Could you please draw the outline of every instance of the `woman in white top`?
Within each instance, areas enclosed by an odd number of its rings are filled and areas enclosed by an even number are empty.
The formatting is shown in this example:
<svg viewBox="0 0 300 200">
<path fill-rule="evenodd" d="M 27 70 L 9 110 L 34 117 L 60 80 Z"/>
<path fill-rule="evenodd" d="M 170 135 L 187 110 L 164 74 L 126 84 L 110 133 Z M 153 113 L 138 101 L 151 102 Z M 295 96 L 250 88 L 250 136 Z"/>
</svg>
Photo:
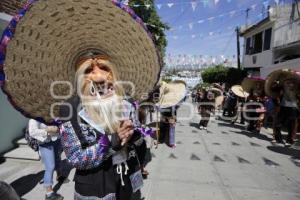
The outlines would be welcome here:
<svg viewBox="0 0 300 200">
<path fill-rule="evenodd" d="M 39 144 L 39 153 L 44 164 L 45 168 L 44 179 L 43 179 L 46 190 L 46 195 L 45 200 L 61 200 L 64 198 L 60 195 L 55 193 L 52 188 L 53 182 L 53 174 L 55 169 L 59 178 L 60 163 L 61 161 L 60 155 L 62 150 L 59 137 L 58 128 L 54 126 L 48 126 L 33 119 L 29 119 L 29 135 L 34 138 L 38 140 Z"/>
</svg>

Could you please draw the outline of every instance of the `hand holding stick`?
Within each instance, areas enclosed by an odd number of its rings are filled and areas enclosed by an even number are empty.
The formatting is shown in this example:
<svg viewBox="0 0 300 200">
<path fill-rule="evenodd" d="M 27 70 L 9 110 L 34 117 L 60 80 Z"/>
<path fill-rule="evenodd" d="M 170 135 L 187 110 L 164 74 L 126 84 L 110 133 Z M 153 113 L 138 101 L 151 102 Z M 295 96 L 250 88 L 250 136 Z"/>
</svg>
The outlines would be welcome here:
<svg viewBox="0 0 300 200">
<path fill-rule="evenodd" d="M 125 121 L 121 121 L 120 125 L 117 131 L 119 137 L 121 141 L 121 146 L 124 146 L 131 138 L 134 132 L 134 128 L 133 124 L 131 120 L 123 120 Z"/>
</svg>

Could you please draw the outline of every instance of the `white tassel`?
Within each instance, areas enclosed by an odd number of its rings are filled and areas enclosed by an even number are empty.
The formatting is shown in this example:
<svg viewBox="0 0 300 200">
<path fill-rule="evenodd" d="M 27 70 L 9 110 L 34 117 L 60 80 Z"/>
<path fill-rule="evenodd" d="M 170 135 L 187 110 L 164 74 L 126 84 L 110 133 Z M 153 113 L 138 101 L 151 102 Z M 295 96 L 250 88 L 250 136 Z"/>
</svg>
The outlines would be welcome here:
<svg viewBox="0 0 300 200">
<path fill-rule="evenodd" d="M 127 162 L 123 163 L 125 164 L 125 175 L 129 174 L 128 173 L 129 169 Z"/>
<path fill-rule="evenodd" d="M 124 186 L 125 186 L 125 184 L 123 178 L 123 169 L 122 164 L 118 164 L 120 165 L 117 165 L 117 172 L 120 176 L 121 180 L 121 185 Z"/>
</svg>

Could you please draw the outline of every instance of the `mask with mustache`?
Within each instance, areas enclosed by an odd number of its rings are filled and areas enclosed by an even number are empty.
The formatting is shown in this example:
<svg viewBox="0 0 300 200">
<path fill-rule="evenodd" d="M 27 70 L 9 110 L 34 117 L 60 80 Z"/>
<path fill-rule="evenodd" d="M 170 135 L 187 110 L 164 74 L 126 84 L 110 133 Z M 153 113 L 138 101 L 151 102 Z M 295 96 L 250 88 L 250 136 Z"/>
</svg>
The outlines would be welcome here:
<svg viewBox="0 0 300 200">
<path fill-rule="evenodd" d="M 87 112 L 93 121 L 101 125 L 107 133 L 111 134 L 116 133 L 117 129 L 119 126 L 123 116 L 122 116 L 124 112 L 124 104 L 122 98 L 115 93 L 114 91 L 108 96 L 102 97 L 97 90 L 93 90 L 95 91 L 93 97 L 88 100 L 84 100 L 82 103 Z M 92 81 L 91 83 L 91 87 L 94 87 Z"/>
</svg>

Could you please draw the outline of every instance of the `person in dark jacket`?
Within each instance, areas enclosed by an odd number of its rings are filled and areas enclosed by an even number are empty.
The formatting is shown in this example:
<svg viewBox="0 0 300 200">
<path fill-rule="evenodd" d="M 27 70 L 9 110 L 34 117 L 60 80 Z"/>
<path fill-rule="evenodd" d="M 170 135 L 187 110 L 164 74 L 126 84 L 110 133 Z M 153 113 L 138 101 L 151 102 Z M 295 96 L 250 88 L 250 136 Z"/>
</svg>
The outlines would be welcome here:
<svg viewBox="0 0 300 200">
<path fill-rule="evenodd" d="M 202 131 L 202 129 L 207 130 L 207 128 L 210 118 L 212 111 L 213 113 L 215 102 L 214 104 L 214 99 L 213 94 L 204 89 L 203 90 L 201 96 L 200 94 L 199 103 L 199 107 L 201 118 L 200 122 L 199 123 L 199 127 Z"/>
<path fill-rule="evenodd" d="M 176 106 L 171 106 L 173 107 L 164 108 L 160 110 L 160 117 L 161 115 L 160 122 L 160 130 L 159 141 L 160 143 L 164 143 L 168 146 L 170 147 L 174 147 L 175 145 L 175 128 L 177 120 L 177 111 L 178 107 Z"/>
<path fill-rule="evenodd" d="M 281 132 L 282 126 L 286 126 L 288 131 L 288 135 L 286 141 L 287 144 L 290 145 L 294 144 L 296 139 L 296 135 L 298 127 L 298 121 L 300 114 L 300 109 L 299 105 L 300 100 L 300 96 L 297 92 L 297 88 L 298 88 L 300 84 L 296 80 L 296 79 L 291 78 L 283 81 L 282 87 L 280 93 L 280 95 L 278 99 L 277 106 L 279 106 L 279 111 L 276 116 L 276 122 L 274 126 L 274 136 L 276 142 L 280 143 L 284 143 L 283 138 Z"/>
<path fill-rule="evenodd" d="M 90 199 L 97 199 L 101 198 L 105 199 L 130 200 L 134 194 L 140 190 L 143 184 L 141 169 L 139 162 L 139 155 L 144 155 L 145 149 L 145 142 L 143 139 L 142 134 L 138 129 L 132 106 L 129 102 L 123 100 L 121 94 L 121 89 L 111 84 L 115 78 L 110 70 L 111 65 L 109 61 L 101 58 L 92 58 L 84 61 L 80 64 L 76 74 L 78 87 L 81 96 L 74 96 L 68 102 L 72 107 L 72 116 L 69 120 L 65 120 L 60 127 L 62 145 L 67 158 L 71 165 L 77 169 L 74 177 L 75 185 L 75 200 Z M 66 106 L 62 106 L 60 111 L 62 119 L 70 114 Z M 120 108 L 121 112 L 113 112 L 116 107 Z"/>
</svg>

